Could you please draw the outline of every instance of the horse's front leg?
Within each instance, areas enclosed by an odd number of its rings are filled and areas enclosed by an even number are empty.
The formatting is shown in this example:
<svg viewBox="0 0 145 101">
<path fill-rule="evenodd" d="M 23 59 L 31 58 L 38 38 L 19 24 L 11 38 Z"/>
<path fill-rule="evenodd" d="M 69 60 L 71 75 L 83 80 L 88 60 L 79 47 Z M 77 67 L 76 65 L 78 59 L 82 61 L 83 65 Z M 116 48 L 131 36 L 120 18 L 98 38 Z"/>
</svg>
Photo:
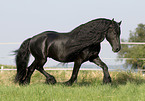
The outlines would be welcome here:
<svg viewBox="0 0 145 101">
<path fill-rule="evenodd" d="M 103 62 L 102 61 L 98 56 L 97 58 L 92 61 L 94 63 L 99 66 L 103 69 L 104 76 L 103 81 L 103 83 L 111 83 L 111 79 L 110 74 L 109 74 L 107 65 Z"/>
<path fill-rule="evenodd" d="M 81 59 L 79 59 L 74 62 L 74 66 L 71 78 L 69 79 L 71 80 L 69 80 L 63 84 L 68 85 L 72 85 L 73 83 L 77 78 L 78 73 L 81 65 L 82 63 Z"/>
</svg>

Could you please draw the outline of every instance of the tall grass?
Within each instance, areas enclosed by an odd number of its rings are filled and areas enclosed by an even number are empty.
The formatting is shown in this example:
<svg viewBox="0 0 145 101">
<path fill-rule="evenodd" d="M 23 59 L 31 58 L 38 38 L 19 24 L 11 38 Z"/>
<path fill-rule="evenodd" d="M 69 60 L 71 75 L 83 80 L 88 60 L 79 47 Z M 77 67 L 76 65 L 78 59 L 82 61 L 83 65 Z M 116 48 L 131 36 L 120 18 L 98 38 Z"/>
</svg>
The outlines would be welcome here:
<svg viewBox="0 0 145 101">
<path fill-rule="evenodd" d="M 59 83 L 55 85 L 49 85 L 45 84 L 45 78 L 43 75 L 36 71 L 33 75 L 31 80 L 31 84 L 27 86 L 18 86 L 20 85 L 14 83 L 13 80 L 15 75 L 15 71 L 3 71 L 0 75 L 0 101 L 145 101 L 145 77 L 138 73 L 124 72 L 110 72 L 110 74 L 112 78 L 112 84 L 104 85 L 102 82 L 103 76 L 102 71 L 80 71 L 79 74 L 78 78 L 77 83 L 74 83 L 73 86 L 66 86 L 60 83 L 66 81 L 70 78 L 71 74 L 71 71 L 46 71 L 48 72 L 56 77 L 56 79 Z"/>
</svg>

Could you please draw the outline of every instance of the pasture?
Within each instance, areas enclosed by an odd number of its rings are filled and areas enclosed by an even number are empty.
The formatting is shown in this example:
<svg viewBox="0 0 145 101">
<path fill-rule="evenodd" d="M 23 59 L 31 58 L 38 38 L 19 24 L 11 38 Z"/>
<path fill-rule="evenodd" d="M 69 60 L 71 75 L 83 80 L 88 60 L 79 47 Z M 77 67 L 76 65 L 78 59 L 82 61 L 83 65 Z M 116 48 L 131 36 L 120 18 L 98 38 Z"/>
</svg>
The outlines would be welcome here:
<svg viewBox="0 0 145 101">
<path fill-rule="evenodd" d="M 110 74 L 112 78 L 112 84 L 103 85 L 102 81 L 103 77 L 102 71 L 86 71 L 80 70 L 78 78 L 77 83 L 75 83 L 71 86 L 66 86 L 62 84 L 63 81 L 67 81 L 70 77 L 71 75 L 71 71 L 46 71 L 55 76 L 58 83 L 54 85 L 49 85 L 45 83 L 45 77 L 37 71 L 36 70 L 32 76 L 32 77 L 30 85 L 24 86 L 18 86 L 20 85 L 14 83 L 13 80 L 15 76 L 16 72 L 17 71 L 6 71 L 0 72 L 0 101 L 145 101 L 145 76 L 139 73 L 123 72 L 110 72 Z"/>
</svg>

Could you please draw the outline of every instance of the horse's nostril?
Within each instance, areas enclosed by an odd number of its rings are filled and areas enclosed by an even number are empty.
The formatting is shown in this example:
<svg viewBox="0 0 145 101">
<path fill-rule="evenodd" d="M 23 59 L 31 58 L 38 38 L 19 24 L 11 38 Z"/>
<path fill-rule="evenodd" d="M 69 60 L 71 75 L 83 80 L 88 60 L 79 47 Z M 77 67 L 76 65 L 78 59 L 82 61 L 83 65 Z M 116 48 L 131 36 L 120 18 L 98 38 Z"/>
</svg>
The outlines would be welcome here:
<svg viewBox="0 0 145 101">
<path fill-rule="evenodd" d="M 121 48 L 117 48 L 116 51 L 118 52 L 120 49 Z"/>
<path fill-rule="evenodd" d="M 120 51 L 120 48 L 117 48 L 112 51 L 116 52 Z"/>
</svg>

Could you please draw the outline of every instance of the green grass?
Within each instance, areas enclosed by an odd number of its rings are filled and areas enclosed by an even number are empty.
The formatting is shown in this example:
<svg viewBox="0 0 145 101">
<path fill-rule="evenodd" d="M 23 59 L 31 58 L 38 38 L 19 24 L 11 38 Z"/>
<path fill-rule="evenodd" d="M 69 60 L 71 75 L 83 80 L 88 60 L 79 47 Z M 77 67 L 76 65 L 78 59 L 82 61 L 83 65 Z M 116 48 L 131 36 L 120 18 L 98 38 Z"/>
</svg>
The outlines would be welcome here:
<svg viewBox="0 0 145 101">
<path fill-rule="evenodd" d="M 76 85 L 76 84 L 71 87 L 69 87 L 61 85 L 48 85 L 50 86 L 43 84 L 33 84 L 29 86 L 23 87 L 9 86 L 5 86 L 1 88 L 0 89 L 0 96 L 1 94 L 0 100 L 3 101 L 144 101 L 145 99 L 144 95 L 145 93 L 144 85 L 139 85 L 128 83 L 125 85 L 120 85 L 117 87 L 112 86 L 108 85 L 102 85 L 84 86 L 80 86 Z"/>
<path fill-rule="evenodd" d="M 145 101 L 145 77 L 141 75 L 143 74 L 138 73 L 124 72 L 110 72 L 110 74 L 112 78 L 112 84 L 104 85 L 102 82 L 102 71 L 80 71 L 77 83 L 74 83 L 73 86 L 66 86 L 60 83 L 66 81 L 70 78 L 71 74 L 71 71 L 48 71 L 49 73 L 54 75 L 59 83 L 55 85 L 49 85 L 45 84 L 45 77 L 38 72 L 35 72 L 32 77 L 30 85 L 24 86 L 20 86 L 17 84 L 13 83 L 13 80 L 15 75 L 15 71 L 3 71 L 0 75 L 0 101 Z"/>
</svg>

